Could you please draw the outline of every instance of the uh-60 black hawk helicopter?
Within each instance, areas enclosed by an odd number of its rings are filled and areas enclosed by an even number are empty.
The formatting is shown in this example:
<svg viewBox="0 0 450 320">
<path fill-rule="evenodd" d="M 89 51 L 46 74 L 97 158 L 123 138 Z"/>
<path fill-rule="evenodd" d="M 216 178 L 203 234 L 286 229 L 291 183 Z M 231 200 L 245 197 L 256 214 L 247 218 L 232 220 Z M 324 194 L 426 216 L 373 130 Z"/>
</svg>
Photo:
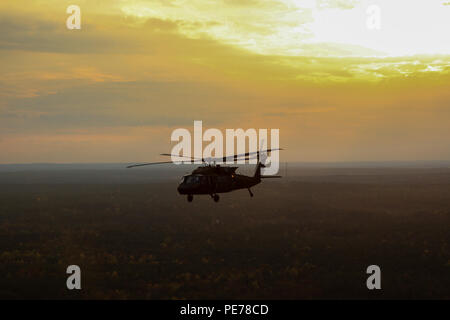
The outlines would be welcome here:
<svg viewBox="0 0 450 320">
<path fill-rule="evenodd" d="M 215 202 L 219 201 L 219 193 L 225 193 L 241 189 L 248 189 L 250 196 L 253 197 L 253 193 L 251 192 L 250 188 L 260 183 L 262 178 L 281 178 L 281 176 L 261 176 L 261 168 L 265 167 L 264 163 L 268 152 L 282 150 L 278 148 L 276 149 L 269 149 L 218 158 L 201 158 L 187 157 L 169 154 L 162 154 L 160 155 L 182 158 L 190 158 L 190 161 L 182 161 L 183 164 L 191 164 L 195 161 L 201 161 L 204 165 L 197 168 L 190 174 L 183 176 L 177 188 L 178 192 L 182 195 L 187 195 L 188 202 L 192 202 L 194 195 L 210 195 Z M 225 163 L 232 159 L 234 163 L 239 160 L 251 160 L 257 158 L 257 163 L 255 172 L 252 177 L 235 173 L 238 167 L 230 166 L 220 166 L 217 162 Z M 128 168 L 152 165 L 165 164 L 174 163 L 171 161 L 157 162 L 129 165 Z"/>
</svg>

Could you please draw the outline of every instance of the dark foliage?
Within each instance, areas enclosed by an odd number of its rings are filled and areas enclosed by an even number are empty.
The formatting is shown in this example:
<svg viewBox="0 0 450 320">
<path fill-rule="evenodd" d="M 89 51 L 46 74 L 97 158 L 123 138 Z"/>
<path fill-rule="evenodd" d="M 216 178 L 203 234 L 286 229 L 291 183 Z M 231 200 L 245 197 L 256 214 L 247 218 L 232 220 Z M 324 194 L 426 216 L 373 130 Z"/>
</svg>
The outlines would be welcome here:
<svg viewBox="0 0 450 320">
<path fill-rule="evenodd" d="M 176 194 L 177 178 L 152 180 L 151 171 L 142 171 L 139 182 L 122 184 L 114 182 L 102 183 L 100 177 L 108 172 L 67 171 L 67 175 L 83 175 L 95 177 L 93 183 L 26 184 L 10 183 L 0 185 L 0 298 L 155 299 L 185 299 L 242 298 L 250 299 L 377 298 L 450 298 L 450 169 L 431 169 L 290 169 L 288 179 L 266 181 L 254 189 L 255 197 L 251 199 L 246 191 L 223 194 L 219 203 L 215 203 L 208 197 L 195 197 L 193 204 Z M 372 264 L 380 265 L 382 272 L 382 291 L 374 292 L 366 289 L 366 267 Z M 82 272 L 82 291 L 66 290 L 66 267 L 71 264 L 80 265 Z"/>
</svg>

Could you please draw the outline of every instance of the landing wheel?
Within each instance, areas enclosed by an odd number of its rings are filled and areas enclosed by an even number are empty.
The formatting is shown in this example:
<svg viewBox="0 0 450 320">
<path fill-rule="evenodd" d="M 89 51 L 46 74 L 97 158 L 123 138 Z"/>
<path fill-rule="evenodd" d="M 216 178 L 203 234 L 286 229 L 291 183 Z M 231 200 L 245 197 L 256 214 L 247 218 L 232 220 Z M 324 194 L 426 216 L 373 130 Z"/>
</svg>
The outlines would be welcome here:
<svg viewBox="0 0 450 320">
<path fill-rule="evenodd" d="M 192 202 L 193 200 L 193 195 L 188 195 L 187 198 L 188 202 Z"/>
<path fill-rule="evenodd" d="M 220 199 L 219 195 L 215 194 L 213 197 L 213 200 L 216 202 L 218 202 Z"/>
</svg>

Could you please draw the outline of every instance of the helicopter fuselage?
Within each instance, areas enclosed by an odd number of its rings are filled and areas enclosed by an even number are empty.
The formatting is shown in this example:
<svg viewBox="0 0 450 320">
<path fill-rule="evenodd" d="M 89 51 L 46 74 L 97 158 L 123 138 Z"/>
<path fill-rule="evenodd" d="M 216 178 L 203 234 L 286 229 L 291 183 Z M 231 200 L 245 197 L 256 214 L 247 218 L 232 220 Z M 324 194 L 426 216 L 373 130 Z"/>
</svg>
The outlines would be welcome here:
<svg viewBox="0 0 450 320">
<path fill-rule="evenodd" d="M 206 166 L 195 169 L 191 174 L 183 176 L 183 177 L 177 189 L 180 194 L 184 195 L 188 195 L 188 200 L 192 201 L 193 195 L 211 195 L 216 202 L 219 199 L 217 194 L 230 192 L 235 190 L 244 189 L 248 189 L 252 197 L 253 195 L 249 189 L 261 182 L 260 171 L 261 164 L 258 164 L 257 169 L 254 176 L 247 176 L 235 173 L 237 167 Z"/>
<path fill-rule="evenodd" d="M 207 194 L 211 195 L 219 193 L 225 193 L 240 189 L 247 189 L 261 182 L 256 178 L 238 174 L 224 175 L 214 175 L 192 174 L 183 177 L 177 189 L 180 194 L 185 195 Z"/>
</svg>

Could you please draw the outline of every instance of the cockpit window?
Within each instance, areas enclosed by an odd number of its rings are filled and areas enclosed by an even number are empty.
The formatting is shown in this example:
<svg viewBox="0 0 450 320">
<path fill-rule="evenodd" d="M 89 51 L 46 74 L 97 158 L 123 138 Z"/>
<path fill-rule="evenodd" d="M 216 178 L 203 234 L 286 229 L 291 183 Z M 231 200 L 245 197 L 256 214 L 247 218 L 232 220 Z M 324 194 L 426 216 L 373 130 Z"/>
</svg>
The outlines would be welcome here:
<svg viewBox="0 0 450 320">
<path fill-rule="evenodd" d="M 184 182 L 187 184 L 192 184 L 204 182 L 205 178 L 204 176 L 190 175 L 192 176 L 188 176 L 184 177 Z"/>
<path fill-rule="evenodd" d="M 185 182 L 188 184 L 193 184 L 198 182 L 198 176 L 188 176 L 186 177 L 185 178 Z"/>
</svg>

